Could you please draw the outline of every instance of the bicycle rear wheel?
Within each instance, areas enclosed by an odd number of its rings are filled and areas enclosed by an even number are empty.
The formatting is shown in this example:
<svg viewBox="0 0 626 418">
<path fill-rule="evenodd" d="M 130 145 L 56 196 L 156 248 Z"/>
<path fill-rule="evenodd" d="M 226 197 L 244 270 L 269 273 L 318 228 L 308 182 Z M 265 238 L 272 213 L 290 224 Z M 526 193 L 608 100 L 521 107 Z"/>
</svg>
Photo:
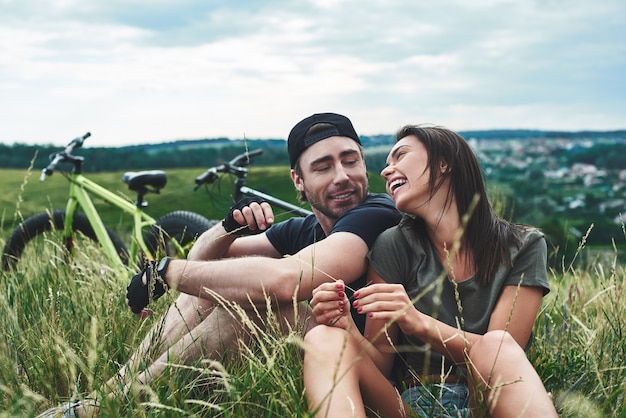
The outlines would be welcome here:
<svg viewBox="0 0 626 418">
<path fill-rule="evenodd" d="M 2 267 L 6 270 L 16 266 L 19 260 L 32 248 L 33 259 L 44 257 L 51 259 L 64 256 L 56 253 L 62 252 L 65 256 L 75 248 L 82 248 L 80 242 L 86 238 L 91 241 L 97 242 L 97 237 L 86 216 L 82 213 L 75 213 L 73 219 L 73 235 L 69 240 L 60 239 L 64 226 L 66 215 L 64 210 L 56 210 L 51 213 L 43 212 L 28 218 L 15 228 L 7 240 L 2 255 Z M 124 244 L 114 232 L 105 226 L 106 230 L 114 245 L 117 253 L 126 265 L 128 262 L 128 252 Z"/>
<path fill-rule="evenodd" d="M 190 249 L 197 237 L 217 223 L 217 220 L 209 220 L 202 216 L 196 213 L 187 211 L 175 211 L 165 215 L 157 220 L 157 223 L 144 235 L 144 240 L 150 252 L 158 259 L 166 255 L 179 258 L 185 258 Z M 184 253 L 181 253 L 171 239 L 175 239 L 178 244 L 182 247 Z"/>
</svg>

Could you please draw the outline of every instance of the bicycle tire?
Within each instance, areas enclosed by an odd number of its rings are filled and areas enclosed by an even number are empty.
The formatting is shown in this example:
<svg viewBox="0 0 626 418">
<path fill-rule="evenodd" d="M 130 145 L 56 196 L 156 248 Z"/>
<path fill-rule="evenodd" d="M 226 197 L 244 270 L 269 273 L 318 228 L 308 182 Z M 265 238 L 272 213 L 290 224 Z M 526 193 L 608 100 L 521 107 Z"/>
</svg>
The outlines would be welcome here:
<svg viewBox="0 0 626 418">
<path fill-rule="evenodd" d="M 171 238 L 175 238 L 176 240 L 183 248 L 188 247 L 195 242 L 195 239 L 218 222 L 217 220 L 209 220 L 203 216 L 193 212 L 185 211 L 175 211 L 165 215 L 158 219 L 156 223 L 144 236 L 144 240 L 148 249 L 157 259 L 166 255 L 182 258 L 186 257 L 187 249 L 184 254 L 179 254 L 173 246 L 169 245 Z"/>
<path fill-rule="evenodd" d="M 22 255 L 28 243 L 44 233 L 56 230 L 63 230 L 66 214 L 64 210 L 56 210 L 51 213 L 47 212 L 43 212 L 32 216 L 26 219 L 15 228 L 7 240 L 2 255 L 2 265 L 4 270 L 8 270 L 15 267 Z M 73 218 L 73 233 L 79 232 L 88 238 L 96 242 L 98 241 L 94 231 L 85 214 L 76 211 Z M 126 247 L 117 235 L 109 228 L 105 226 L 106 231 L 122 261 L 127 265 L 129 256 Z M 73 246 L 72 242 L 64 242 L 65 248 L 70 250 Z"/>
</svg>

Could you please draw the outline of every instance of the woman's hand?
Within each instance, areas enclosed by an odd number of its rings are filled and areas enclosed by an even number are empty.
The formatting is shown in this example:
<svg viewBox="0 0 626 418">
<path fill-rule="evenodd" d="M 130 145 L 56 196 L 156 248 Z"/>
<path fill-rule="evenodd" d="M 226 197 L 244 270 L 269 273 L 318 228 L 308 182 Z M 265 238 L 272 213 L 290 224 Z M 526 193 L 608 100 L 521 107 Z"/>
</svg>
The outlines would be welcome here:
<svg viewBox="0 0 626 418">
<path fill-rule="evenodd" d="M 312 293 L 311 305 L 313 314 L 317 323 L 346 329 L 353 323 L 350 313 L 350 306 L 349 301 L 345 293 L 345 283 L 341 280 L 324 283 L 315 288 Z"/>
<path fill-rule="evenodd" d="M 421 328 L 422 314 L 415 308 L 403 286 L 399 284 L 378 283 L 370 285 L 360 289 L 354 293 L 355 299 L 352 306 L 356 308 L 358 312 L 364 314 L 373 319 L 397 323 L 404 334 L 411 335 L 418 335 Z"/>
</svg>

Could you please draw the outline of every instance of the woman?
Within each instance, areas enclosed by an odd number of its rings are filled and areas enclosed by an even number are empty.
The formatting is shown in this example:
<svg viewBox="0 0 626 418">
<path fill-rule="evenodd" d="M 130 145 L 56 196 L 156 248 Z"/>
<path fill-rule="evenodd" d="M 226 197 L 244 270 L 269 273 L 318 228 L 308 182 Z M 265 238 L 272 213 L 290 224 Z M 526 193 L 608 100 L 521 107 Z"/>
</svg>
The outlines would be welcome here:
<svg viewBox="0 0 626 418">
<path fill-rule="evenodd" d="M 309 406 L 321 416 L 365 416 L 366 408 L 383 416 L 409 416 L 409 409 L 421 416 L 557 416 L 555 409 L 539 377 L 526 357 L 524 349 L 530 342 L 532 327 L 544 295 L 549 291 L 546 268 L 546 244 L 542 234 L 534 228 L 512 224 L 498 217 L 488 201 L 478 161 L 466 141 L 456 133 L 440 127 L 404 126 L 397 134 L 397 142 L 389 153 L 386 167 L 381 174 L 387 183 L 387 190 L 405 216 L 400 224 L 382 234 L 368 255 L 370 262 L 369 278 L 371 285 L 356 292 L 352 303 L 367 319 L 365 335 L 360 336 L 350 317 L 342 281 L 324 284 L 315 290 L 312 301 L 313 312 L 319 325 L 307 334 L 304 368 L 304 380 Z M 393 379 L 402 392 L 402 399 L 388 379 Z M 477 405 L 486 405 L 489 411 L 477 410 Z M 402 370 L 399 379 L 392 370 Z"/>
</svg>

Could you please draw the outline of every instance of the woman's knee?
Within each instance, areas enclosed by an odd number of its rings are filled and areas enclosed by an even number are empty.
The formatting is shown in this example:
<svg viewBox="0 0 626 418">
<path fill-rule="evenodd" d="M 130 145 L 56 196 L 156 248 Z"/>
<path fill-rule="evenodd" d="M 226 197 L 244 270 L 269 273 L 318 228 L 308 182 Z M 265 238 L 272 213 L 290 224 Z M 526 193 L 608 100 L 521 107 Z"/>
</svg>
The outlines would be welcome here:
<svg viewBox="0 0 626 418">
<path fill-rule="evenodd" d="M 324 325 L 317 325 L 307 332 L 304 339 L 306 343 L 315 344 L 319 343 L 323 343 L 327 341 L 332 341 L 336 340 L 346 333 L 342 328 L 337 328 Z"/>
<path fill-rule="evenodd" d="M 494 330 L 488 332 L 481 336 L 479 340 L 475 343 L 471 350 L 472 352 L 476 348 L 483 350 L 492 351 L 503 347 L 507 348 L 512 345 L 520 347 L 519 346 L 510 333 L 504 330 Z"/>
<path fill-rule="evenodd" d="M 317 325 L 307 332 L 304 338 L 305 345 L 308 350 L 313 350 L 317 352 L 339 353 L 343 346 L 343 351 L 351 345 L 351 336 L 341 328 L 331 327 L 324 325 Z"/>
<path fill-rule="evenodd" d="M 495 330 L 486 333 L 477 341 L 473 345 L 469 353 L 470 362 L 473 366 L 481 375 L 490 374 L 499 365 L 505 366 L 518 361 L 526 361 L 525 353 L 508 331 L 501 330 Z"/>
</svg>

